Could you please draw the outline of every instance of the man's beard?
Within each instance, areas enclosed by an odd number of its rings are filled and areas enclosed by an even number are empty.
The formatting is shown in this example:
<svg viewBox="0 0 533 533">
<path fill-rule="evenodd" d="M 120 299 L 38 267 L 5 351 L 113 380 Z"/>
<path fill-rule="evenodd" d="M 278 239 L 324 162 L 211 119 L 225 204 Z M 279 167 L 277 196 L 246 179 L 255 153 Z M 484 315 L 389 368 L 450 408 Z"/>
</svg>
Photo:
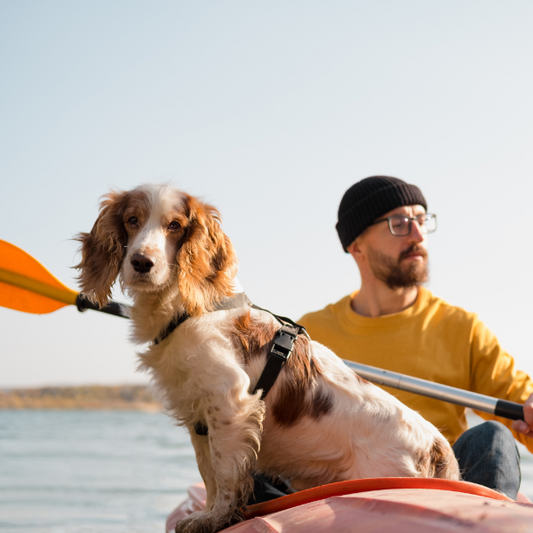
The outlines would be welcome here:
<svg viewBox="0 0 533 533">
<path fill-rule="evenodd" d="M 426 249 L 414 244 L 402 252 L 397 260 L 373 249 L 369 247 L 369 265 L 375 277 L 386 284 L 390 289 L 403 288 L 408 288 L 422 284 L 428 280 L 428 262 Z M 411 262 L 402 265 L 402 260 L 414 252 L 419 253 L 424 260 Z"/>
</svg>

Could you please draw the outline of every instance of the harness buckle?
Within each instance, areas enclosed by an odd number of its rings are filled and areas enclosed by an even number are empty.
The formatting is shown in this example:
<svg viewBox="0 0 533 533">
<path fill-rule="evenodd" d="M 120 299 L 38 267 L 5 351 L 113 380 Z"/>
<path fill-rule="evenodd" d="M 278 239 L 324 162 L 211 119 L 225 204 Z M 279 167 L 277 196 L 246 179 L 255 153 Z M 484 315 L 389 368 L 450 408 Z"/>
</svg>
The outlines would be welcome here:
<svg viewBox="0 0 533 533">
<path fill-rule="evenodd" d="M 285 363 L 291 355 L 297 335 L 294 328 L 285 325 L 278 330 L 274 339 L 270 354 L 275 356 Z"/>
</svg>

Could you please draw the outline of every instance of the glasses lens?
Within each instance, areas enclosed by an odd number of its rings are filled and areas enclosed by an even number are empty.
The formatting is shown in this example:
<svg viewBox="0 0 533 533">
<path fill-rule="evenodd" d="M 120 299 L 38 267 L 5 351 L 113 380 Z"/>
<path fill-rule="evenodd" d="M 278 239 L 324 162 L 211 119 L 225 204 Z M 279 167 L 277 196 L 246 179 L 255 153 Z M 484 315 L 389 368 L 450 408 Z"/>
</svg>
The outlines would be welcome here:
<svg viewBox="0 0 533 533">
<path fill-rule="evenodd" d="M 426 233 L 433 233 L 436 229 L 436 215 L 432 214 L 426 214 L 418 217 L 417 218 L 418 223 L 422 231 Z"/>
<path fill-rule="evenodd" d="M 405 236 L 409 234 L 410 230 L 410 221 L 408 217 L 401 215 L 397 215 L 389 217 L 389 226 L 391 234 L 395 236 Z"/>
</svg>

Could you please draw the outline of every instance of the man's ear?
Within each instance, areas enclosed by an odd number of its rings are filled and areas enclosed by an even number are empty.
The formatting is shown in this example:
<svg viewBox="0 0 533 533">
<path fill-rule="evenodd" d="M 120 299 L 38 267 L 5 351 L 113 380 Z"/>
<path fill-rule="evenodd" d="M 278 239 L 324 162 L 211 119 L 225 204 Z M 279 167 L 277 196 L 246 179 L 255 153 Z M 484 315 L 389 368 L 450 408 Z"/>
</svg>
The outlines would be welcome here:
<svg viewBox="0 0 533 533">
<path fill-rule="evenodd" d="M 361 252 L 360 244 L 359 242 L 359 238 L 356 238 L 347 248 L 348 253 L 353 256 L 356 260 L 356 256 L 360 256 Z"/>
</svg>

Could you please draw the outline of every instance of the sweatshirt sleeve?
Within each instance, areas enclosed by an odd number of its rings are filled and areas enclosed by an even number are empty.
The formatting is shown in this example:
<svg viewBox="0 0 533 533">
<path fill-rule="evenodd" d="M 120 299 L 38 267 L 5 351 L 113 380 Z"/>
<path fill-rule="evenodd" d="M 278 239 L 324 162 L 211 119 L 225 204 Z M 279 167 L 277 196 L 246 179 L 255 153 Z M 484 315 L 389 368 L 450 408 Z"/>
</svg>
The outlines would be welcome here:
<svg viewBox="0 0 533 533">
<path fill-rule="evenodd" d="M 471 391 L 523 404 L 533 391 L 533 383 L 527 374 L 515 369 L 514 359 L 505 351 L 501 347 L 495 335 L 481 322 L 477 321 L 473 327 L 471 349 Z M 529 451 L 533 453 L 533 439 L 522 434 L 512 431 L 515 438 L 527 447 Z M 487 420 L 497 420 L 511 429 L 512 421 L 482 412 L 476 411 L 478 415 Z"/>
</svg>

